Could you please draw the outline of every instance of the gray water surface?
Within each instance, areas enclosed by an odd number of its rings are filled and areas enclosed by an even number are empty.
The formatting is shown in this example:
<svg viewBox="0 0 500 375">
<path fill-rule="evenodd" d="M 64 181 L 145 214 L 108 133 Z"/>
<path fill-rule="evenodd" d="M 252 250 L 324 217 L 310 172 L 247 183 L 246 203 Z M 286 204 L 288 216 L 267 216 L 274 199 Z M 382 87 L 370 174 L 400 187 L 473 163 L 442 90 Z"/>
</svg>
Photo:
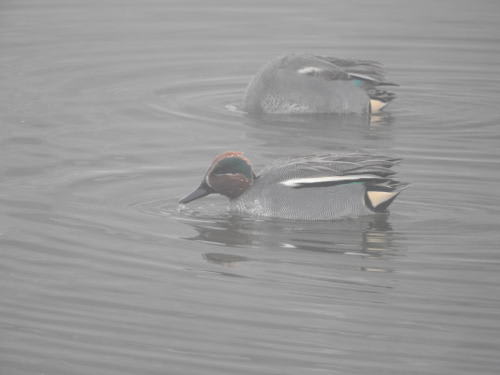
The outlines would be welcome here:
<svg viewBox="0 0 500 375">
<path fill-rule="evenodd" d="M 41 1 L 7 0 L 0 3 L 0 374 L 42 374 L 497 374 L 500 367 L 500 191 L 500 7 L 498 1 L 250 1 Z M 176 201 L 196 187 L 214 155 L 229 150 L 244 151 L 258 169 L 279 157 L 317 152 L 364 151 L 400 157 L 399 178 L 412 184 L 391 206 L 390 214 L 331 222 L 312 223 L 230 216 L 224 197 L 210 196 L 180 210 Z M 398 97 L 384 115 L 371 119 L 331 116 L 313 116 L 252 119 L 237 109 L 247 83 L 263 62 L 289 51 L 378 60 L 384 63 L 390 80 L 400 83 Z"/>
</svg>

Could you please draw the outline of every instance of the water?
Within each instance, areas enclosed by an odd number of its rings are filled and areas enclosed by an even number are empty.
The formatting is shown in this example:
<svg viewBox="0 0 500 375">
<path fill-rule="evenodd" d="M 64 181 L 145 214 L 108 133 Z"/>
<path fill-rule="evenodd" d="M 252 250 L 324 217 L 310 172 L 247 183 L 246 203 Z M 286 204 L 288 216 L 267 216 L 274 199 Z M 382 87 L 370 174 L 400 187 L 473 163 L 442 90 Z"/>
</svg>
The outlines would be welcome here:
<svg viewBox="0 0 500 375">
<path fill-rule="evenodd" d="M 500 365 L 500 257 L 499 253 L 500 113 L 498 109 L 500 66 L 499 4 L 494 1 L 338 1 L 288 2 L 180 1 L 17 1 L 3 1 L 0 7 L 0 122 L 1 126 L 0 235 L 0 374 L 496 374 Z M 258 168 L 278 157 L 329 151 L 365 151 L 403 157 L 398 175 L 411 185 L 391 207 L 391 214 L 335 222 L 307 223 L 231 216 L 222 197 L 211 196 L 178 211 L 177 200 L 196 187 L 214 155 L 225 150 L 243 150 Z M 282 53 L 293 51 L 379 60 L 385 64 L 389 79 L 402 84 L 387 114 L 366 122 L 361 119 L 318 116 L 255 120 L 236 110 L 246 85 L 261 64 Z"/>
</svg>

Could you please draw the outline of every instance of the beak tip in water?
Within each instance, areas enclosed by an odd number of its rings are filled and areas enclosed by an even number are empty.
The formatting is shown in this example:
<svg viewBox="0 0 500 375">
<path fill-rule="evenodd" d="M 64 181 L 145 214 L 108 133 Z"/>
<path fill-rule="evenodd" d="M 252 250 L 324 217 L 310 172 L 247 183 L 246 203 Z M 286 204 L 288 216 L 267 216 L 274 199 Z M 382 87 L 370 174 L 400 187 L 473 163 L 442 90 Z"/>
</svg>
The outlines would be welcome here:
<svg viewBox="0 0 500 375">
<path fill-rule="evenodd" d="M 211 191 L 206 187 L 202 183 L 197 189 L 179 201 L 179 204 L 183 205 L 188 203 L 192 201 L 203 197 L 211 193 L 213 191 Z"/>
</svg>

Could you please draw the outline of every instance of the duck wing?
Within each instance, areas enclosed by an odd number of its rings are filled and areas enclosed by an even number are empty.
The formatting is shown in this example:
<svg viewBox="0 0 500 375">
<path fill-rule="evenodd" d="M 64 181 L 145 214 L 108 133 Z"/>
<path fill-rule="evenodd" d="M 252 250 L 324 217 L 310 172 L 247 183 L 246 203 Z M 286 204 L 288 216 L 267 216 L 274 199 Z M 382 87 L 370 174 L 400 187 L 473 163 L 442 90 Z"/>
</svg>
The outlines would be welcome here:
<svg viewBox="0 0 500 375">
<path fill-rule="evenodd" d="M 291 188 L 309 188 L 330 186 L 349 183 L 360 182 L 367 184 L 377 184 L 395 187 L 399 184 L 389 177 L 397 173 L 391 168 L 398 163 L 400 159 L 377 155 L 357 154 L 316 154 L 298 158 L 294 158 L 275 163 L 262 171 L 259 178 L 269 180 L 268 182 L 278 183 Z"/>
<path fill-rule="evenodd" d="M 322 56 L 317 56 L 318 59 L 328 62 L 344 70 L 348 74 L 351 79 L 358 79 L 376 86 L 377 85 L 392 85 L 396 86 L 398 85 L 385 79 L 385 71 L 381 63 L 373 60 L 345 59 Z"/>
<path fill-rule="evenodd" d="M 407 185 L 390 177 L 397 173 L 390 168 L 399 163 L 400 159 L 377 155 L 357 154 L 329 154 L 311 155 L 303 157 L 290 159 L 283 162 L 278 162 L 265 169 L 258 178 L 264 184 L 278 184 L 292 189 L 317 188 L 329 187 L 346 184 L 361 183 L 365 185 L 365 201 L 367 206 L 374 211 L 384 211 Z"/>
</svg>

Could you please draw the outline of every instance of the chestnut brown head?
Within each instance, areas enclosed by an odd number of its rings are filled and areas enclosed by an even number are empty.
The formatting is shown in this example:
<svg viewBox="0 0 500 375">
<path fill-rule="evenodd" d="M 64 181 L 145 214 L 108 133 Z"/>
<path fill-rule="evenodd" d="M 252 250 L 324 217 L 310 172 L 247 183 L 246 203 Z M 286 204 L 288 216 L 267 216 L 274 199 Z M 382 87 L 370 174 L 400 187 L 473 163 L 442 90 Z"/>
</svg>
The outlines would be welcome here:
<svg viewBox="0 0 500 375">
<path fill-rule="evenodd" d="M 226 152 L 216 157 L 206 173 L 200 186 L 193 192 L 178 202 L 184 204 L 212 193 L 216 193 L 227 196 L 230 200 L 236 198 L 240 195 L 253 184 L 255 177 L 252 167 L 248 159 L 240 152 Z"/>
</svg>

